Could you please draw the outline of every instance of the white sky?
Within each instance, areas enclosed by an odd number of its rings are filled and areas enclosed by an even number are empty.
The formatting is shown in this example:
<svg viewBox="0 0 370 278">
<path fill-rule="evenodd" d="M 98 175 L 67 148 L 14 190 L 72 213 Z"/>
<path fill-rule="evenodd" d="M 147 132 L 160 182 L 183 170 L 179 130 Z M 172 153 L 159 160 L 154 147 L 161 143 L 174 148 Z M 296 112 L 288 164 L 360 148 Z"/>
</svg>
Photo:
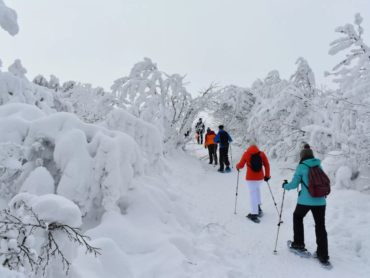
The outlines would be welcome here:
<svg viewBox="0 0 370 278">
<path fill-rule="evenodd" d="M 159 69 L 167 73 L 187 74 L 188 90 L 194 95 L 202 88 L 210 84 L 213 80 L 220 81 L 222 85 L 234 84 L 240 86 L 250 86 L 256 78 L 265 78 L 268 72 L 275 69 L 279 70 L 281 78 L 289 78 L 294 71 L 296 59 L 301 56 L 307 59 L 316 75 L 317 83 L 325 83 L 330 85 L 330 80 L 323 78 L 323 71 L 332 69 L 344 54 L 332 57 L 328 55 L 329 43 L 341 35 L 334 32 L 334 28 L 354 21 L 354 14 L 360 12 L 364 19 L 365 41 L 370 44 L 370 0 L 187 0 L 5 0 L 6 5 L 18 11 L 20 33 L 13 38 L 0 28 L 0 56 L 5 70 L 15 59 L 19 58 L 28 71 L 28 78 L 32 80 L 38 73 L 48 77 L 54 73 L 61 81 L 74 80 L 103 87 L 108 91 L 114 80 L 128 75 L 133 65 L 144 57 L 148 57 L 158 64 Z"/>
</svg>

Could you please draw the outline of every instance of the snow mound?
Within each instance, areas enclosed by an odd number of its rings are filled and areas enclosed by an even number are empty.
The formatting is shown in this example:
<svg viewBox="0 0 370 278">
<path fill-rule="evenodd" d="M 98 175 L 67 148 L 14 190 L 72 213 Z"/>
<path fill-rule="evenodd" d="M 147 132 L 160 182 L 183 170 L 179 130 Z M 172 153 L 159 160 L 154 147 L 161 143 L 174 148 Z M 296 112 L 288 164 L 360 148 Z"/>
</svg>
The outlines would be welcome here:
<svg viewBox="0 0 370 278">
<path fill-rule="evenodd" d="M 164 150 L 162 137 L 157 127 L 142 120 L 125 111 L 117 109 L 109 113 L 106 120 L 100 124 L 110 130 L 119 131 L 125 133 L 135 140 L 139 147 L 143 155 L 147 159 L 147 163 L 151 166 L 152 170 L 154 166 L 157 172 L 161 171 L 161 165 L 160 160 L 163 155 L 163 150 Z"/>
<path fill-rule="evenodd" d="M 57 195 L 52 194 L 48 194 L 40 196 L 37 196 L 26 193 L 20 193 L 13 198 L 9 203 L 9 207 L 17 207 L 17 202 L 24 201 L 28 206 L 32 208 L 35 213 L 39 215 L 39 218 L 44 220 L 49 223 L 62 223 L 68 225 L 72 227 L 78 227 L 82 224 L 81 217 L 81 213 L 77 205 L 65 198 Z"/>
<path fill-rule="evenodd" d="M 106 277 L 113 278 L 119 278 L 123 277 L 128 278 L 134 278 L 133 272 L 130 266 L 128 256 L 121 251 L 115 243 L 114 241 L 108 238 L 101 238 L 90 241 L 91 245 L 101 249 L 100 254 L 97 259 L 93 254 L 86 254 L 86 250 L 81 247 L 78 251 L 78 258 L 74 262 L 74 266 L 78 269 L 78 273 L 83 277 L 96 278 Z"/>
<path fill-rule="evenodd" d="M 110 131 L 100 126 L 84 123 L 73 114 L 62 112 L 46 116 L 38 111 L 36 107 L 18 104 L 9 104 L 0 107 L 0 126 L 6 132 L 1 134 L 0 143 L 11 141 L 27 148 L 27 160 L 22 167 L 23 174 L 18 182 L 17 188 L 40 163 L 48 170 L 54 180 L 57 194 L 65 197 L 75 202 L 81 209 L 84 214 L 90 211 L 95 203 L 95 208 L 100 210 L 100 203 L 106 211 L 116 209 L 118 201 L 133 185 L 133 179 L 144 174 L 144 160 L 139 147 L 131 137 L 124 133 L 116 131 Z"/>
<path fill-rule="evenodd" d="M 51 175 L 47 170 L 45 167 L 39 167 L 32 171 L 23 184 L 20 190 L 20 192 L 26 192 L 30 194 L 36 195 L 38 196 L 48 194 L 54 194 L 54 180 Z"/>
</svg>

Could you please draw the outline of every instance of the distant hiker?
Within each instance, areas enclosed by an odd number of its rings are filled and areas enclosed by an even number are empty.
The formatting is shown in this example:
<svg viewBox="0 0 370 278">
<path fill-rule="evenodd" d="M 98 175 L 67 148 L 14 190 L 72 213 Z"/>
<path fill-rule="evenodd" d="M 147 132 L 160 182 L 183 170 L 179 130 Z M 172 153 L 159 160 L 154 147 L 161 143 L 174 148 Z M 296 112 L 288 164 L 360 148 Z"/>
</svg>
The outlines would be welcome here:
<svg viewBox="0 0 370 278">
<path fill-rule="evenodd" d="M 195 128 L 198 135 L 198 144 L 203 144 L 203 136 L 205 129 L 204 123 L 202 122 L 202 118 L 199 118 L 199 120 L 196 125 Z"/>
<path fill-rule="evenodd" d="M 214 139 L 214 143 L 219 143 L 219 160 L 220 168 L 217 170 L 222 173 L 226 172 L 231 171 L 228 156 L 229 142 L 232 142 L 232 139 L 228 133 L 224 130 L 224 127 L 225 126 L 221 125 L 217 128 L 219 128 L 219 132 L 218 133 Z M 224 171 L 224 165 L 226 165 L 226 169 Z"/>
<path fill-rule="evenodd" d="M 216 136 L 215 132 L 213 131 L 209 128 L 207 128 L 207 132 L 205 136 L 205 148 L 208 148 L 209 156 L 210 161 L 209 164 L 213 164 L 213 158 L 215 162 L 215 165 L 217 165 L 217 143 L 214 142 L 214 139 Z"/>
<path fill-rule="evenodd" d="M 330 266 L 328 251 L 328 245 L 327 234 L 325 226 L 325 220 L 326 200 L 325 196 L 321 197 L 312 197 L 308 188 L 315 185 L 310 182 L 314 181 L 311 174 L 309 179 L 310 168 L 318 166 L 321 170 L 317 168 L 313 171 L 318 174 L 314 177 L 315 179 L 319 176 L 321 182 L 325 182 L 328 178 L 322 170 L 319 159 L 314 158 L 313 152 L 309 145 L 306 143 L 300 153 L 300 162 L 296 169 L 293 179 L 290 183 L 285 182 L 282 187 L 287 190 L 291 190 L 297 188 L 301 183 L 301 190 L 299 193 L 298 202 L 293 215 L 293 220 L 294 240 L 289 248 L 297 253 L 306 251 L 304 241 L 304 230 L 303 219 L 310 210 L 311 210 L 315 223 L 317 250 L 316 255 L 320 262 L 324 266 Z"/>
<path fill-rule="evenodd" d="M 247 165 L 246 182 L 249 188 L 251 209 L 251 213 L 246 217 L 254 222 L 258 223 L 260 222 L 258 218 L 263 216 L 263 213 L 261 207 L 262 204 L 261 199 L 260 187 L 264 180 L 267 182 L 270 178 L 270 166 L 267 158 L 263 151 L 262 153 L 256 145 L 256 142 L 252 140 L 249 144 L 249 148 L 247 150 L 243 155 L 240 161 L 235 167 L 239 170 L 243 168 L 245 164 Z M 265 172 L 263 171 L 262 166 L 264 166 Z"/>
<path fill-rule="evenodd" d="M 191 130 L 190 129 L 184 134 L 184 135 L 186 139 L 189 135 Z"/>
</svg>

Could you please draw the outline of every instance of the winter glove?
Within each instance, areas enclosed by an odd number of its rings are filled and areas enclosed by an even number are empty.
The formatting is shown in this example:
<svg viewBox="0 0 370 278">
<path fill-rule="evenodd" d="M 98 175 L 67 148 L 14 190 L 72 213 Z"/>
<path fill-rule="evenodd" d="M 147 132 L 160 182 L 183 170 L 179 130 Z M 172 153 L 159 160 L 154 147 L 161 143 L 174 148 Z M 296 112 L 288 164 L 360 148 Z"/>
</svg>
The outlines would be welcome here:
<svg viewBox="0 0 370 278">
<path fill-rule="evenodd" d="M 265 175 L 264 180 L 266 182 L 267 182 L 271 179 L 271 175 L 270 177 L 266 177 Z"/>
<path fill-rule="evenodd" d="M 284 180 L 284 184 L 283 182 L 282 187 L 284 190 L 284 185 L 289 183 L 286 181 L 288 180 Z"/>
</svg>

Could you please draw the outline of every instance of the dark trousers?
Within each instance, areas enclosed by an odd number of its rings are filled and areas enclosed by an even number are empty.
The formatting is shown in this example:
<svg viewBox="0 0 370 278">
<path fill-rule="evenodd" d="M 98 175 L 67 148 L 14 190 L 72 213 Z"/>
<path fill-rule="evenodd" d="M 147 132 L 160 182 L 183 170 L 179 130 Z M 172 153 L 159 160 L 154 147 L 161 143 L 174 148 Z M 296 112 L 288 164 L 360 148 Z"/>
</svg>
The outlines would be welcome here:
<svg viewBox="0 0 370 278">
<path fill-rule="evenodd" d="M 296 208 L 293 215 L 294 237 L 294 243 L 299 245 L 302 244 L 304 245 L 304 232 L 303 219 L 310 210 L 311 210 L 315 222 L 315 226 L 317 249 L 317 256 L 328 260 L 328 247 L 327 234 L 325 226 L 325 214 L 326 206 L 309 206 L 297 204 Z"/>
<path fill-rule="evenodd" d="M 213 162 L 213 158 L 215 162 L 215 165 L 217 165 L 217 146 L 218 148 L 217 144 L 210 144 L 212 145 L 208 145 L 208 150 L 209 154 L 210 164 L 214 163 Z"/>
<path fill-rule="evenodd" d="M 197 132 L 198 136 L 198 144 L 203 144 L 203 132 Z"/>
<path fill-rule="evenodd" d="M 229 167 L 230 163 L 229 164 L 228 153 L 228 147 L 223 147 L 225 148 L 220 148 L 219 151 L 219 158 L 220 170 L 223 171 L 224 169 L 224 165 L 225 163 L 226 167 Z"/>
</svg>

